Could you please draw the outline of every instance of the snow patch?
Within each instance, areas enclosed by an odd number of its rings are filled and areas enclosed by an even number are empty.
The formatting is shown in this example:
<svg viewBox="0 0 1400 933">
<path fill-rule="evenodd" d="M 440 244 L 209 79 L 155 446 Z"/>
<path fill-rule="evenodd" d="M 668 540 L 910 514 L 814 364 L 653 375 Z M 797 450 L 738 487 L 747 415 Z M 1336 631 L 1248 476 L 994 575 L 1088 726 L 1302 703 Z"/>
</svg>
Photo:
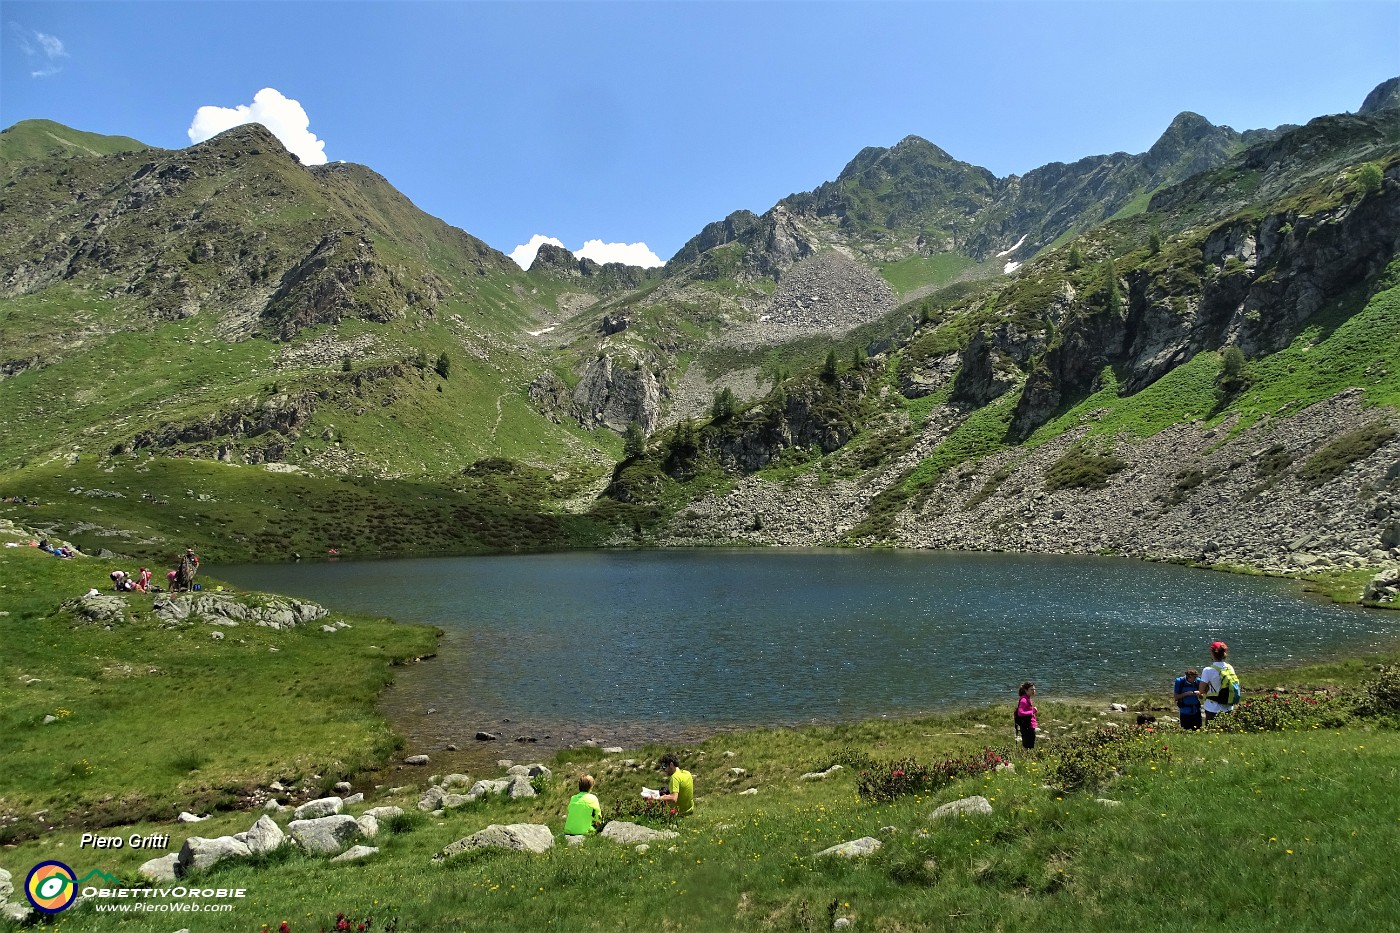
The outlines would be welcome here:
<svg viewBox="0 0 1400 933">
<path fill-rule="evenodd" d="M 1009 261 L 1004 265 L 1003 274 L 1010 274 L 1020 267 L 1022 263 L 1014 261 Z"/>
<path fill-rule="evenodd" d="M 539 336 L 554 330 L 559 325 L 555 324 L 552 324 L 537 331 L 526 331 L 531 336 Z"/>
<path fill-rule="evenodd" d="M 1024 243 L 1028 236 L 1027 234 L 1021 237 L 1016 244 L 1006 250 L 996 254 L 997 258 L 1001 258 L 1010 255 L 1018 250 Z"/>
</svg>

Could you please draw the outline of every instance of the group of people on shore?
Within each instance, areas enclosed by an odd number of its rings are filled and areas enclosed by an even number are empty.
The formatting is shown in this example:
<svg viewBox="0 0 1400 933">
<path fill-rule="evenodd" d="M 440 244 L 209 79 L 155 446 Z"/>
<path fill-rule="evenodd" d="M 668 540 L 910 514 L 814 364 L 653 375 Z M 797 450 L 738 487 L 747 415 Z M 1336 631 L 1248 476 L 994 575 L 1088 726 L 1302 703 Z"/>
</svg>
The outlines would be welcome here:
<svg viewBox="0 0 1400 933">
<path fill-rule="evenodd" d="M 166 574 L 170 593 L 195 590 L 195 578 L 198 572 L 200 562 L 199 558 L 192 548 L 187 548 L 175 567 Z M 159 588 L 152 584 L 152 572 L 143 565 L 137 574 L 133 575 L 121 570 L 113 570 L 110 575 L 113 582 L 113 589 L 118 592 L 158 592 Z"/>
<path fill-rule="evenodd" d="M 679 761 L 676 755 L 668 753 L 662 756 L 658 764 L 668 778 L 668 791 L 663 794 L 645 797 L 646 805 L 669 804 L 669 815 L 682 817 L 689 816 L 694 813 L 694 779 L 692 773 L 679 767 Z M 592 775 L 584 774 L 578 780 L 579 791 L 571 798 L 567 808 L 564 835 L 588 835 L 599 831 L 605 823 L 599 799 L 593 791 L 597 781 Z"/>
<path fill-rule="evenodd" d="M 1213 661 L 1202 670 L 1190 668 L 1173 682 L 1173 696 L 1178 708 L 1181 728 L 1188 730 L 1199 730 L 1220 715 L 1231 712 L 1240 699 L 1240 681 L 1232 665 L 1227 661 L 1228 645 L 1222 641 L 1215 641 L 1209 646 Z M 1033 701 L 1036 690 L 1035 682 L 1027 681 L 1020 686 L 1018 701 L 1014 716 L 1015 726 L 1023 748 L 1029 750 L 1034 748 L 1038 723 L 1038 713 Z"/>
</svg>

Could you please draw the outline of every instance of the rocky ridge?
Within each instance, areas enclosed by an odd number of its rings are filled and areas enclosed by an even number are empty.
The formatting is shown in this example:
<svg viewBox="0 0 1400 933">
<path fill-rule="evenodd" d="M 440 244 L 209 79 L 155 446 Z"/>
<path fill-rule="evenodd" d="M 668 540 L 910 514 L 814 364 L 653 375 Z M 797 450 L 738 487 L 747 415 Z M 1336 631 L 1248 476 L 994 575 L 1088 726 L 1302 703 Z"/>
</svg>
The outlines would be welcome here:
<svg viewBox="0 0 1400 933">
<path fill-rule="evenodd" d="M 1314 486 L 1300 479 L 1295 468 L 1340 432 L 1384 422 L 1400 430 L 1400 414 L 1365 406 L 1357 389 L 1297 412 L 1282 412 L 1231 437 L 1229 425 L 1180 424 L 1148 438 L 1117 437 L 1112 451 L 1127 464 L 1100 488 L 1045 489 L 1045 470 L 1078 443 L 1082 429 L 1030 450 L 1012 449 L 954 471 L 927 500 L 902 510 L 888 543 L 905 547 L 1044 553 L 1113 554 L 1139 558 L 1251 566 L 1279 574 L 1338 567 L 1387 566 L 1400 563 L 1400 437 L 1395 437 L 1330 481 Z M 783 484 L 754 475 L 739 480 L 727 494 L 702 497 L 676 516 L 661 535 L 661 544 L 688 545 L 736 542 L 806 546 L 835 543 L 859 521 L 871 500 L 961 419 L 956 411 L 936 412 L 918 447 L 879 474 L 860 480 L 829 480 L 808 473 Z M 1273 474 L 1264 459 L 1267 453 L 1273 463 L 1291 464 Z M 969 504 L 989 484 L 992 490 L 981 503 Z"/>
</svg>

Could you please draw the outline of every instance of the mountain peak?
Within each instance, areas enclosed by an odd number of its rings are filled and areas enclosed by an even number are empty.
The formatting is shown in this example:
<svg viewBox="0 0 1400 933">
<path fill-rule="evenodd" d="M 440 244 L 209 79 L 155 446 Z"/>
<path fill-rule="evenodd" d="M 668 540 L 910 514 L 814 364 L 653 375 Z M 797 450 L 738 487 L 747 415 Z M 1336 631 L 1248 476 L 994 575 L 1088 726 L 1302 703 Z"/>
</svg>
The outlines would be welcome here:
<svg viewBox="0 0 1400 933">
<path fill-rule="evenodd" d="M 1201 115 L 1190 111 L 1183 111 L 1173 118 L 1168 127 L 1148 151 L 1144 163 L 1149 172 L 1155 176 L 1174 166 L 1180 168 L 1175 177 L 1185 177 L 1218 162 L 1221 157 L 1238 147 L 1240 135 L 1228 126 L 1217 126 Z"/>
<path fill-rule="evenodd" d="M 1372 114 L 1383 110 L 1400 107 L 1400 77 L 1394 77 L 1381 83 L 1368 94 L 1360 109 L 1359 114 Z"/>
</svg>

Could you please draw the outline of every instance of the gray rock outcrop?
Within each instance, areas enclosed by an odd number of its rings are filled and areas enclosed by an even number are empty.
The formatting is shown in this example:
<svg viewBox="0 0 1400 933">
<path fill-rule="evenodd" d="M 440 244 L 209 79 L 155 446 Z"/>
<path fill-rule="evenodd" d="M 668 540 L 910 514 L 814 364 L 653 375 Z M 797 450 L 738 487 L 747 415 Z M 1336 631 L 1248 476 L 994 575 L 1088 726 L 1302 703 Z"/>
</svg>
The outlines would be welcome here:
<svg viewBox="0 0 1400 933">
<path fill-rule="evenodd" d="M 555 839 L 548 826 L 537 824 L 515 824 L 501 825 L 493 824 L 446 847 L 434 858 L 443 859 L 475 848 L 500 848 L 537 853 L 542 853 L 554 846 Z"/>
<path fill-rule="evenodd" d="M 175 872 L 178 877 L 183 878 L 194 872 L 204 870 L 227 859 L 244 858 L 252 855 L 248 845 L 230 836 L 211 838 L 193 836 L 186 839 L 179 851 L 175 865 Z"/>
<path fill-rule="evenodd" d="M 337 852 L 344 848 L 345 844 L 360 834 L 360 827 L 355 817 L 347 814 L 340 814 L 307 820 L 295 820 L 288 824 L 287 831 L 292 837 L 305 851 L 320 853 Z"/>
<path fill-rule="evenodd" d="M 298 806 L 293 812 L 293 820 L 309 820 L 341 813 L 343 806 L 343 799 L 337 795 L 313 800 Z"/>
<path fill-rule="evenodd" d="M 359 861 L 379 853 L 379 848 L 361 845 L 355 845 L 338 855 L 329 860 L 336 863 Z"/>
<path fill-rule="evenodd" d="M 930 820 L 940 820 L 965 815 L 985 815 L 994 812 L 987 798 L 979 795 L 975 795 L 945 804 L 935 809 L 929 816 Z"/>
<path fill-rule="evenodd" d="M 669 830 L 656 830 L 635 823 L 615 820 L 607 823 L 599 833 L 601 837 L 622 845 L 631 845 L 654 842 L 660 840 L 677 838 L 679 833 Z"/>
<path fill-rule="evenodd" d="M 828 848 L 816 854 L 817 858 L 826 857 L 858 858 L 872 855 L 882 847 L 882 842 L 874 837 L 864 837 L 859 839 L 839 844 Z"/>
<path fill-rule="evenodd" d="M 138 874 L 144 879 L 154 882 L 174 882 L 177 878 L 176 866 L 179 856 L 178 852 L 147 861 L 138 868 Z"/>
<path fill-rule="evenodd" d="M 243 834 L 245 843 L 251 854 L 256 855 L 267 853 L 272 851 L 284 844 L 286 837 L 281 828 L 267 815 L 263 815 L 256 821 L 252 827 Z"/>
</svg>

